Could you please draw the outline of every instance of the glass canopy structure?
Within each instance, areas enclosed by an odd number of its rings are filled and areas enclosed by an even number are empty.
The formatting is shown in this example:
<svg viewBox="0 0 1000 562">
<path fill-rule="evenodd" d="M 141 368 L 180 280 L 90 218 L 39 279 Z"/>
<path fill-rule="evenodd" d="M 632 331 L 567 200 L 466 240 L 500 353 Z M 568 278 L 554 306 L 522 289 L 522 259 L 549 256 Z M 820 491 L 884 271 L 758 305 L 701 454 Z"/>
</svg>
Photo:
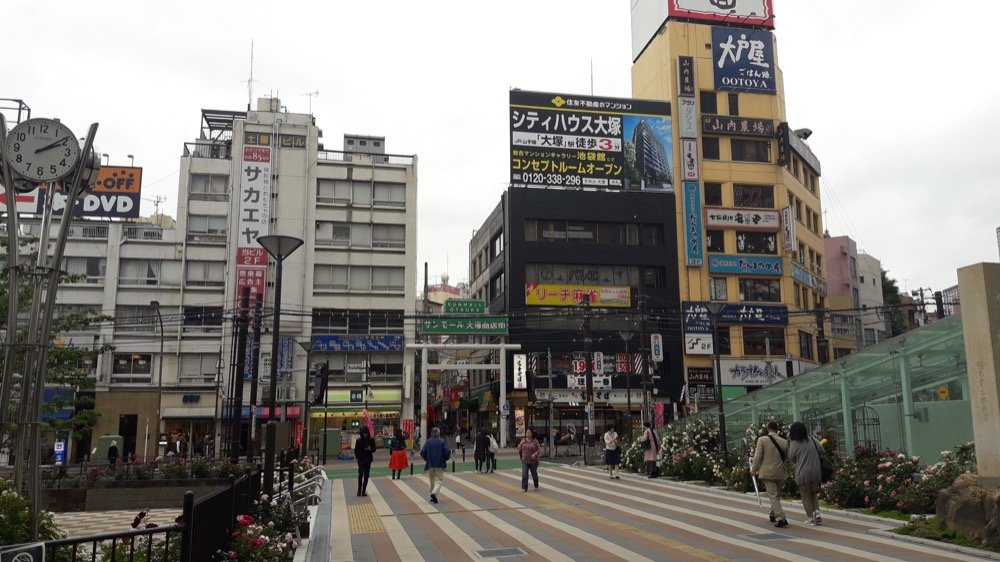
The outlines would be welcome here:
<svg viewBox="0 0 1000 562">
<path fill-rule="evenodd" d="M 725 402 L 726 426 L 731 448 L 740 446 L 739 440 L 747 428 L 774 419 L 785 425 L 801 420 L 815 433 L 836 435 L 840 454 L 849 455 L 858 444 L 920 456 L 927 463 L 938 462 L 941 450 L 951 450 L 956 443 L 973 441 L 973 433 L 962 322 L 960 316 L 951 316 L 775 384 Z M 718 419 L 718 410 L 714 408 L 700 411 L 699 417 Z"/>
</svg>

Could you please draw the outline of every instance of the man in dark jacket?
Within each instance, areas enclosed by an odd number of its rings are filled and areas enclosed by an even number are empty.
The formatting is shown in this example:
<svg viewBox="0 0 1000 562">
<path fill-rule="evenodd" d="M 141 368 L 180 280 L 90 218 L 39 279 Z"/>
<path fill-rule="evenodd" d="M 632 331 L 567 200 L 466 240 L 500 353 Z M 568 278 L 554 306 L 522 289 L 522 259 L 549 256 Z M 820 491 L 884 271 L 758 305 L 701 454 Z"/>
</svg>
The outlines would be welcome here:
<svg viewBox="0 0 1000 562">
<path fill-rule="evenodd" d="M 441 437 L 441 433 L 440 428 L 433 428 L 431 432 L 431 436 L 425 443 L 420 452 L 421 458 L 425 460 L 425 472 L 429 473 L 430 491 L 430 501 L 433 503 L 438 503 L 437 495 L 441 490 L 448 460 L 450 459 L 451 451 L 446 443 Z"/>
<path fill-rule="evenodd" d="M 358 466 L 358 487 L 357 496 L 367 496 L 366 489 L 368 484 L 373 457 L 376 447 L 376 443 L 374 439 L 371 435 L 367 427 L 362 427 L 360 431 L 360 436 L 355 445 L 354 453 Z"/>
</svg>

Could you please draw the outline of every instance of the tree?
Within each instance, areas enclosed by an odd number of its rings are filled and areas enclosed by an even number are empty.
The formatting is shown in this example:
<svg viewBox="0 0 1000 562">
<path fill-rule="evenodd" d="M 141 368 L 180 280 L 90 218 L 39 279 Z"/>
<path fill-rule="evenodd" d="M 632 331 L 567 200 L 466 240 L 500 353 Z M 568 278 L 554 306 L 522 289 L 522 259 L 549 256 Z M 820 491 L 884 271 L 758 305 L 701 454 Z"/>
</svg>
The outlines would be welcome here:
<svg viewBox="0 0 1000 562">
<path fill-rule="evenodd" d="M 882 291 L 883 301 L 888 318 L 889 336 L 892 337 L 903 333 L 908 330 L 908 324 L 905 313 L 902 309 L 902 302 L 901 295 L 896 280 L 889 277 L 886 269 L 881 270 Z"/>
<path fill-rule="evenodd" d="M 100 415 L 93 408 L 93 400 L 89 392 L 94 386 L 95 381 L 90 366 L 95 365 L 100 354 L 111 349 L 111 345 L 83 348 L 54 345 L 45 356 L 48 366 L 45 385 L 72 389 L 72 398 L 58 396 L 42 404 L 42 412 L 48 432 L 57 434 L 66 433 L 71 441 L 89 436 Z M 112 319 L 88 308 L 69 305 L 58 308 L 52 323 L 53 342 L 58 343 L 60 334 L 79 333 Z M 34 268 L 18 266 L 18 308 L 22 319 L 17 328 L 22 339 L 27 334 L 27 322 L 23 321 L 29 313 L 33 288 L 36 281 L 28 272 Z M 12 392 L 8 420 L 0 420 L 0 450 L 9 449 L 15 434 L 22 404 L 19 398 L 19 387 L 17 393 Z M 6 264 L 6 249 L 8 241 L 0 238 L 0 317 L 6 321 L 8 310 L 8 280 L 11 270 Z M 26 354 L 25 350 L 17 350 L 15 360 L 15 373 L 23 369 Z M 77 281 L 82 277 L 62 272 L 59 278 L 59 285 Z M 68 419 L 60 419 L 52 414 L 71 407 L 73 412 Z M 21 247 L 37 247 L 36 238 L 21 239 Z M 8 347 L 4 345 L 0 347 L 0 366 L 6 358 Z M 4 343 L 11 337 L 9 326 L 4 332 Z M 35 263 L 35 255 L 30 255 L 30 263 Z"/>
</svg>

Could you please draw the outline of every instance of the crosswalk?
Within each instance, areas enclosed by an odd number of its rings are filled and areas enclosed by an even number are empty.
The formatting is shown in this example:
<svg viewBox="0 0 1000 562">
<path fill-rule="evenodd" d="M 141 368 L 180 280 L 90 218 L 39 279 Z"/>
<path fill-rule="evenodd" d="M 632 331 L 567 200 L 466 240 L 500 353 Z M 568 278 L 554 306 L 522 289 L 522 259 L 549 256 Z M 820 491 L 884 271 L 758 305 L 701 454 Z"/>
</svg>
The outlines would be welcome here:
<svg viewBox="0 0 1000 562">
<path fill-rule="evenodd" d="M 309 562 L 459 560 L 629 561 L 640 562 L 671 560 L 690 561 L 755 560 L 823 561 L 830 560 L 979 560 L 983 558 L 884 536 L 891 525 L 879 520 L 863 519 L 831 511 L 824 512 L 824 526 L 813 527 L 794 522 L 806 519 L 798 503 L 785 507 L 793 526 L 777 530 L 767 521 L 766 510 L 746 495 L 630 475 L 611 481 L 603 471 L 591 468 L 544 464 L 540 469 L 540 489 L 521 492 L 519 471 L 509 470 L 487 475 L 472 473 L 448 473 L 437 505 L 429 501 L 427 479 L 420 474 L 397 480 L 377 478 L 370 481 L 366 497 L 356 497 L 353 480 L 329 480 L 323 493 L 330 511 L 329 547 L 309 549 Z"/>
</svg>

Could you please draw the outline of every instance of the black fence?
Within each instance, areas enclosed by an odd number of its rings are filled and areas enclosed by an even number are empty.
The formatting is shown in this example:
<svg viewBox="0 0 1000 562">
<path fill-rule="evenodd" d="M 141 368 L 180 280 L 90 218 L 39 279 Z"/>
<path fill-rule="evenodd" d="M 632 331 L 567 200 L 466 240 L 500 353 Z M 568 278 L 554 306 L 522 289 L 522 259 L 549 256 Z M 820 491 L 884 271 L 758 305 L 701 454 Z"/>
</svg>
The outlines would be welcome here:
<svg viewBox="0 0 1000 562">
<path fill-rule="evenodd" d="M 253 503 L 261 494 L 261 472 L 259 468 L 246 472 L 238 478 L 230 478 L 229 486 L 195 502 L 193 492 L 185 492 L 182 514 L 176 524 L 151 528 L 50 541 L 45 542 L 45 562 L 140 562 L 207 562 L 216 559 L 216 553 L 227 548 L 232 532 L 237 526 L 237 516 L 253 512 Z M 29 552 L 30 544 L 5 547 L 2 555 L 6 556 L 23 549 Z M 292 472 L 290 463 L 288 470 Z"/>
<path fill-rule="evenodd" d="M 212 495 L 204 497 L 194 504 L 192 512 L 192 523 L 194 531 L 191 538 L 190 557 L 182 558 L 182 562 L 196 562 L 213 560 L 217 551 L 227 548 L 232 531 L 237 527 L 236 517 L 251 512 L 253 503 L 260 495 L 261 471 L 256 469 L 246 473 L 238 479 L 231 479 L 228 487 Z"/>
</svg>

